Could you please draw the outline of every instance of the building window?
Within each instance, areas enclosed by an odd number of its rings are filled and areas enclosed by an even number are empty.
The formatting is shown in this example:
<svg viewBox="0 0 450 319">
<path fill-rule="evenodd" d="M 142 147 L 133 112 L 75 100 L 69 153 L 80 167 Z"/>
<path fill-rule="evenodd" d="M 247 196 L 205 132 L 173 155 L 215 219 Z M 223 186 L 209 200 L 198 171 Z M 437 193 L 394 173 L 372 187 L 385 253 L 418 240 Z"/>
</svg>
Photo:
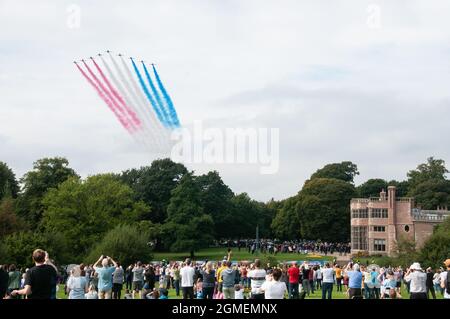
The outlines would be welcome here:
<svg viewBox="0 0 450 319">
<path fill-rule="evenodd" d="M 353 209 L 351 212 L 351 218 L 368 218 L 368 209 L 366 208 L 362 209 Z"/>
<path fill-rule="evenodd" d="M 373 218 L 388 218 L 388 209 L 384 208 L 372 208 L 370 211 L 370 217 Z"/>
<path fill-rule="evenodd" d="M 376 251 L 386 251 L 386 240 L 384 239 L 374 239 L 374 243 L 373 250 Z"/>
<path fill-rule="evenodd" d="M 367 241 L 368 241 L 367 226 L 355 226 L 351 227 L 351 235 L 352 249 L 357 250 L 368 250 L 368 246 Z"/>
<path fill-rule="evenodd" d="M 404 228 L 405 232 L 409 232 L 410 229 L 408 225 L 405 225 Z"/>
<path fill-rule="evenodd" d="M 385 226 L 372 226 L 372 231 L 375 232 L 385 232 Z"/>
</svg>

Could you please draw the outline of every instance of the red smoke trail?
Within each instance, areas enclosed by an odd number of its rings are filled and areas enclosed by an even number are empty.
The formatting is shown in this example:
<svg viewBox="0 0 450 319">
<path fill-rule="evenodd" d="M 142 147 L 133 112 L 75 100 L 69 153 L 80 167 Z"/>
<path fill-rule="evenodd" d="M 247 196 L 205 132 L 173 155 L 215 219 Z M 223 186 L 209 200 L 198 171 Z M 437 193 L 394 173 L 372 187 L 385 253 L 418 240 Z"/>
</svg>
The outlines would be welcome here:
<svg viewBox="0 0 450 319">
<path fill-rule="evenodd" d="M 134 129 L 133 124 L 128 121 L 128 119 L 124 118 L 124 111 L 121 107 L 115 100 L 109 91 L 97 77 L 84 60 L 82 60 L 82 61 L 89 73 L 93 79 L 104 93 L 105 93 L 109 100 L 111 101 L 114 108 L 121 113 L 120 117 L 126 124 L 128 129 L 133 133 Z"/>
<path fill-rule="evenodd" d="M 129 123 L 124 120 L 122 116 L 118 113 L 111 101 L 102 91 L 92 80 L 77 63 L 75 63 L 77 67 L 82 74 L 85 78 L 94 88 L 97 92 L 100 97 L 101 97 L 111 110 L 125 129 L 130 133 L 132 133 L 131 130 Z"/>
<path fill-rule="evenodd" d="M 141 122 L 134 111 L 128 106 L 120 95 L 117 91 L 112 85 L 94 59 L 91 60 L 94 64 L 97 70 L 110 90 L 114 96 L 120 103 L 126 111 L 129 116 L 130 116 L 133 123 L 138 128 L 141 124 Z"/>
</svg>

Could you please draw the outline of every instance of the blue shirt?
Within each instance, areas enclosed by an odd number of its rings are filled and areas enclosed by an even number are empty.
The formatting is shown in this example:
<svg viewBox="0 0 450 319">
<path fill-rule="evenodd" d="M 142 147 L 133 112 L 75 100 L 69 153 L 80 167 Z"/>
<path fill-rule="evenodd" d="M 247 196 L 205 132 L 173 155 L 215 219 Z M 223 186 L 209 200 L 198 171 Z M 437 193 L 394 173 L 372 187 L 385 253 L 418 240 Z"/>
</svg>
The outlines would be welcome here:
<svg viewBox="0 0 450 319">
<path fill-rule="evenodd" d="M 349 278 L 349 288 L 357 288 L 361 289 L 362 285 L 362 273 L 359 271 L 348 271 L 347 274 Z"/>
<path fill-rule="evenodd" d="M 98 275 L 98 290 L 101 291 L 107 291 L 111 289 L 112 289 L 112 275 L 115 271 L 115 267 L 111 266 L 112 267 L 96 267 L 94 268 Z"/>
</svg>

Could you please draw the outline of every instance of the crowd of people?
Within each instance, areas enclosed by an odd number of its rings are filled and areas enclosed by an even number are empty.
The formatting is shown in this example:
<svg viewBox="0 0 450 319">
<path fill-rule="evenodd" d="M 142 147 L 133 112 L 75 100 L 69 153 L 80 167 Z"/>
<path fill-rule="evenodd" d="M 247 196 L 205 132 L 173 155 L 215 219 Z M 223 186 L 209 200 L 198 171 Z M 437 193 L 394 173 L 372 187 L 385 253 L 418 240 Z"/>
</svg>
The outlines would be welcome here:
<svg viewBox="0 0 450 319">
<path fill-rule="evenodd" d="M 258 250 L 264 253 L 274 254 L 281 253 L 301 253 L 305 254 L 310 253 L 319 253 L 325 255 L 337 253 L 340 255 L 346 255 L 350 253 L 351 249 L 350 243 L 341 243 L 327 242 L 308 240 L 300 240 L 282 241 L 275 239 L 263 239 L 259 240 L 251 239 L 225 239 L 216 241 L 215 245 L 220 247 L 235 248 L 239 250 L 244 249 L 253 254 Z"/>
<path fill-rule="evenodd" d="M 405 286 L 411 299 L 421 299 L 436 298 L 436 294 L 442 294 L 445 299 L 450 299 L 450 259 L 444 260 L 444 267 L 434 271 L 430 268 L 422 269 L 420 263 L 414 263 L 406 269 L 399 267 L 380 267 L 376 265 L 363 265 L 351 262 L 345 265 L 327 263 L 323 265 L 293 262 L 276 265 L 264 265 L 258 258 L 252 262 L 231 262 L 231 248 L 222 261 L 215 263 L 210 261 L 195 263 L 188 258 L 184 262 L 170 261 L 144 264 L 140 262 L 124 267 L 119 262 L 108 256 L 102 256 L 92 265 L 75 265 L 66 271 L 67 276 L 58 277 L 58 270 L 45 251 L 38 249 L 32 253 L 35 266 L 22 273 L 13 265 L 0 267 L 0 294 L 6 299 L 22 298 L 39 299 L 56 299 L 58 283 L 64 284 L 64 289 L 69 299 L 122 299 L 122 291 L 125 285 L 124 299 L 169 299 L 169 290 L 173 289 L 175 296 L 185 299 L 304 299 L 319 290 L 323 299 L 333 299 L 333 294 L 340 293 L 351 299 L 402 299 L 401 285 Z"/>
</svg>

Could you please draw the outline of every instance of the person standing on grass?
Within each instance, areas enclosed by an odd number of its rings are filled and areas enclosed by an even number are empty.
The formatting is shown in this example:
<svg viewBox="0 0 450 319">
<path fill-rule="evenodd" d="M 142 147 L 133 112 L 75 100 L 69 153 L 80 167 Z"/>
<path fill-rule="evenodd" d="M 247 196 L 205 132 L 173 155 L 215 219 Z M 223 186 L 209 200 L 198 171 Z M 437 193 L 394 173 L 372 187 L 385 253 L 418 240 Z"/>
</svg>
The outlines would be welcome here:
<svg viewBox="0 0 450 319">
<path fill-rule="evenodd" d="M 433 298 L 434 299 L 436 299 L 436 295 L 433 282 L 434 274 L 431 267 L 429 267 L 426 269 L 427 281 L 426 279 L 426 284 L 427 298 L 430 299 L 429 295 L 430 293 L 430 291 Z"/>
<path fill-rule="evenodd" d="M 201 273 L 203 277 L 203 295 L 204 299 L 213 299 L 215 285 L 216 281 L 215 276 L 215 272 L 213 269 L 212 264 L 209 260 L 205 265 L 205 269 L 201 271 Z"/>
<path fill-rule="evenodd" d="M 322 266 L 318 264 L 317 269 L 315 273 L 316 275 L 316 288 L 317 290 L 322 289 Z"/>
<path fill-rule="evenodd" d="M 24 288 L 19 290 L 14 290 L 10 293 L 13 297 L 17 295 L 24 295 L 31 299 L 51 299 L 54 297 L 57 275 L 56 267 L 51 262 L 48 255 L 44 250 L 36 249 L 32 255 L 35 266 L 28 270 L 25 277 Z"/>
<path fill-rule="evenodd" d="M 265 281 L 261 287 L 261 291 L 263 291 L 265 295 L 265 299 L 284 299 L 285 293 L 286 295 L 287 289 L 286 285 L 284 282 L 280 281 L 281 275 L 281 270 L 277 268 L 275 268 L 272 272 L 271 277 L 272 280 Z"/>
<path fill-rule="evenodd" d="M 7 267 L 6 265 L 0 265 L 0 300 L 4 298 L 6 295 L 8 291 L 8 284 L 9 278 L 7 270 L 5 269 L 3 269 Z"/>
<path fill-rule="evenodd" d="M 250 278 L 251 282 L 251 299 L 264 299 L 264 293 L 261 289 L 261 287 L 265 281 L 266 272 L 265 270 L 261 268 L 261 261 L 258 259 L 256 259 L 254 265 L 254 269 L 249 272 L 248 277 Z"/>
<path fill-rule="evenodd" d="M 69 278 L 67 282 L 67 287 L 69 294 L 69 299 L 85 299 L 85 295 L 88 291 L 89 287 L 88 282 L 85 276 L 82 276 L 82 274 L 80 266 L 76 266 L 72 271 L 72 274 Z"/>
<path fill-rule="evenodd" d="M 329 263 L 327 262 L 322 270 L 322 299 L 332 299 L 332 293 L 334 281 L 334 272 L 333 268 L 331 268 Z"/>
<path fill-rule="evenodd" d="M 289 294 L 289 299 L 298 299 L 299 295 L 299 269 L 297 266 L 297 262 L 293 261 L 291 266 L 288 270 L 289 280 L 289 290 L 288 288 Z"/>
<path fill-rule="evenodd" d="M 20 271 L 17 270 L 15 265 L 13 264 L 9 266 L 8 279 L 8 288 L 9 292 L 20 289 L 20 285 L 21 275 Z M 5 269 L 4 269 L 5 271 L 7 270 Z"/>
<path fill-rule="evenodd" d="M 135 299 L 135 293 L 138 293 L 139 298 L 143 298 L 141 294 L 143 288 L 144 280 L 144 269 L 142 266 L 142 262 L 138 261 L 134 266 L 132 270 L 133 276 L 133 299 Z"/>
<path fill-rule="evenodd" d="M 181 282 L 181 286 L 183 297 L 183 299 L 194 299 L 194 282 L 195 270 L 191 265 L 191 260 L 187 257 L 184 267 L 181 268 L 180 272 Z"/>
<path fill-rule="evenodd" d="M 109 256 L 104 257 L 103 254 L 99 259 L 94 265 L 94 269 L 98 276 L 98 287 L 97 285 L 98 291 L 99 299 L 111 299 L 112 293 L 112 276 L 118 264 Z M 98 267 L 99 262 L 103 266 Z M 114 266 L 109 266 L 111 262 Z"/>
<path fill-rule="evenodd" d="M 444 290 L 444 299 L 450 299 L 450 259 L 446 259 L 444 262 L 444 264 L 446 267 L 446 271 L 442 271 L 440 275 L 440 279 L 441 283 L 440 282 L 441 288 L 445 289 Z"/>
<path fill-rule="evenodd" d="M 410 284 L 410 299 L 427 299 L 426 283 L 427 277 L 426 273 L 422 270 L 419 263 L 415 262 L 410 267 L 405 275 L 405 281 Z"/>
<path fill-rule="evenodd" d="M 308 265 L 307 264 L 303 264 L 305 265 L 302 265 L 302 285 L 303 289 L 308 296 L 310 296 L 311 289 L 310 287 L 309 280 L 309 276 L 310 270 Z"/>
<path fill-rule="evenodd" d="M 348 277 L 349 281 L 349 289 L 348 293 L 349 295 L 349 299 L 358 299 L 362 298 L 362 277 L 363 277 L 358 264 L 356 262 L 353 266 L 353 268 L 351 263 L 349 263 L 346 268 L 346 276 Z"/>
<path fill-rule="evenodd" d="M 336 279 L 336 284 L 337 290 L 338 292 L 342 292 L 342 270 L 338 264 L 336 264 L 334 268 Z"/>
<path fill-rule="evenodd" d="M 234 299 L 235 289 L 234 287 L 237 282 L 237 274 L 235 270 L 231 268 L 231 261 L 227 261 L 225 264 L 226 268 L 222 271 L 221 275 L 222 279 L 222 286 L 224 297 L 224 299 Z"/>
<path fill-rule="evenodd" d="M 113 293 L 112 298 L 115 299 L 121 299 L 121 293 L 124 281 L 124 271 L 122 267 L 119 262 L 115 263 L 117 264 L 113 274 Z"/>
<path fill-rule="evenodd" d="M 126 269 L 125 275 L 126 285 L 126 289 L 130 290 L 130 291 L 132 290 L 133 274 L 132 270 L 134 266 L 133 265 L 129 265 Z"/>
</svg>

